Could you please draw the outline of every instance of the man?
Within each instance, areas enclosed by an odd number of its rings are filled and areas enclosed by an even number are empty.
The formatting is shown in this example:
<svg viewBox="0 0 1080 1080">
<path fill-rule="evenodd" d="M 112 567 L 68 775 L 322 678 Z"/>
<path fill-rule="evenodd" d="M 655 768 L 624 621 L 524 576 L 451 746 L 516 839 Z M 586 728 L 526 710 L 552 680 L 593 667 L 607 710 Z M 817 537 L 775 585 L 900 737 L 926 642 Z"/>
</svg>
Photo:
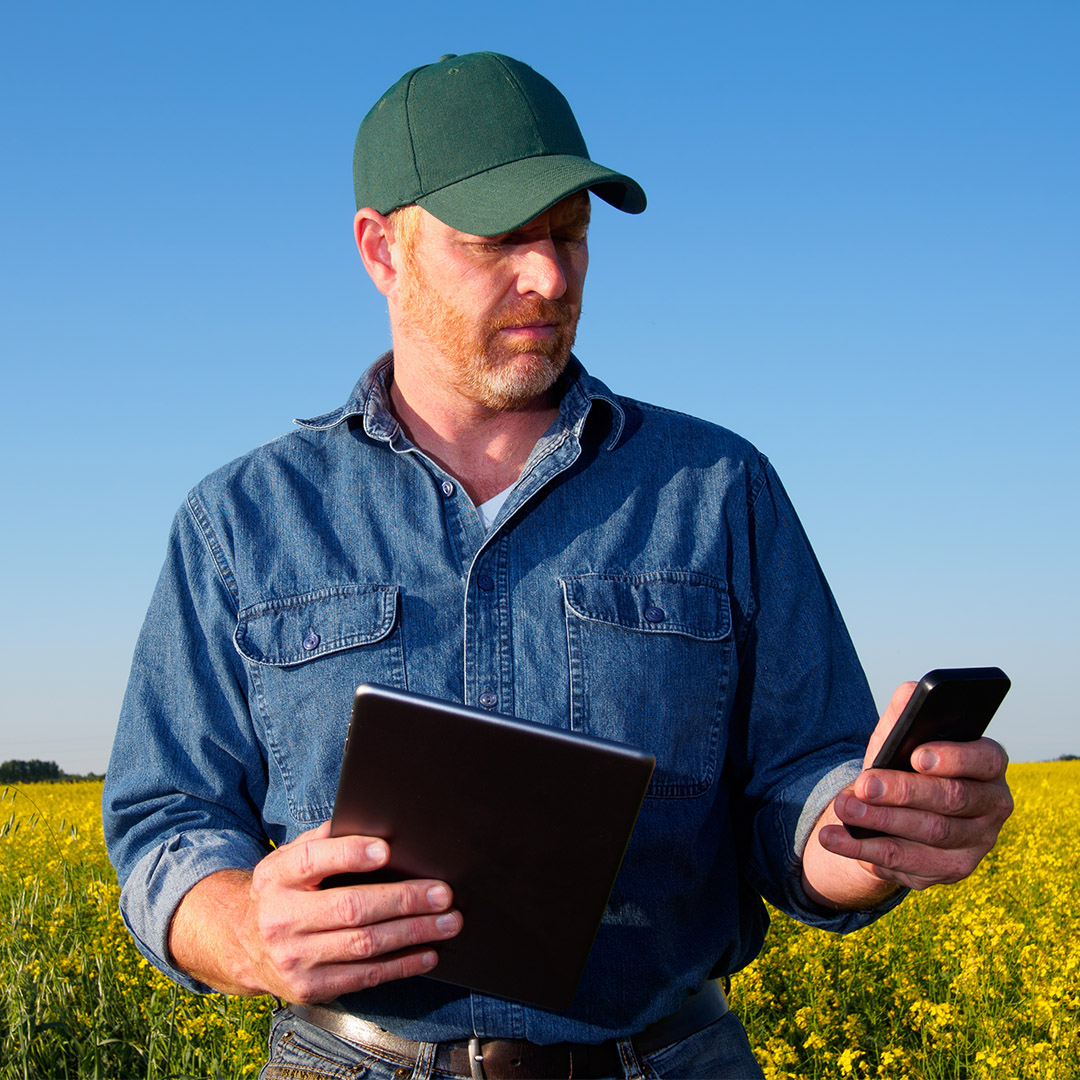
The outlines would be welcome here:
<svg viewBox="0 0 1080 1080">
<path fill-rule="evenodd" d="M 645 195 L 632 179 L 591 162 L 566 99 L 531 68 L 502 55 L 482 53 L 444 59 L 406 74 L 367 114 L 356 143 L 356 242 L 367 272 L 388 303 L 394 348 L 365 374 L 347 404 L 206 478 L 182 507 L 135 659 L 104 796 L 107 839 L 123 885 L 122 910 L 142 951 L 189 988 L 273 994 L 293 1005 L 277 1013 L 266 1076 L 323 1076 L 364 1063 L 370 1076 L 760 1076 L 716 979 L 746 965 L 761 947 L 766 924 L 761 896 L 810 924 L 846 931 L 867 924 L 913 888 L 963 878 L 991 846 L 1010 807 L 1003 752 L 995 743 L 935 744 L 918 751 L 918 775 L 863 770 L 912 689 L 902 686 L 876 728 L 869 691 L 838 612 L 775 472 L 754 448 L 725 429 L 614 395 L 571 356 L 588 263 L 589 192 L 631 214 L 645 209 Z M 575 1002 L 561 1015 L 422 978 L 464 922 L 446 882 L 420 881 L 319 890 L 324 876 L 378 869 L 389 855 L 381 838 L 329 838 L 328 827 L 352 689 L 370 680 L 630 743 L 657 754 L 657 768 Z M 891 834 L 857 841 L 840 822 L 859 823 Z"/>
</svg>

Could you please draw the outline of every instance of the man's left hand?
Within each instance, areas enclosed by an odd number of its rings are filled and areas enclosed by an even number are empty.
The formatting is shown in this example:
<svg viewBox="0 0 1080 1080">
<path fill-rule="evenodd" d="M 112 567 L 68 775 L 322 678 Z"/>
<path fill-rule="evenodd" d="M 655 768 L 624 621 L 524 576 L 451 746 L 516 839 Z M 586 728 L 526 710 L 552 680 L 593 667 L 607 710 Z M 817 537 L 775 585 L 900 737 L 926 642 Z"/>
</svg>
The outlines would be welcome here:
<svg viewBox="0 0 1080 1080">
<path fill-rule="evenodd" d="M 917 684 L 907 683 L 898 688 L 875 730 L 864 759 L 864 769 L 853 786 L 840 793 L 818 823 L 804 857 L 804 878 L 812 897 L 835 907 L 852 908 L 873 905 L 898 886 L 920 889 L 937 884 L 955 883 L 969 875 L 993 846 L 1014 805 L 1005 777 L 1008 758 L 1002 746 L 987 737 L 969 743 L 931 742 L 918 747 L 911 757 L 916 773 L 869 768 L 877 752 Z M 887 834 L 858 840 L 847 831 L 846 823 Z M 837 863 L 826 855 L 841 857 L 848 865 Z M 857 865 L 863 873 L 851 873 Z"/>
</svg>

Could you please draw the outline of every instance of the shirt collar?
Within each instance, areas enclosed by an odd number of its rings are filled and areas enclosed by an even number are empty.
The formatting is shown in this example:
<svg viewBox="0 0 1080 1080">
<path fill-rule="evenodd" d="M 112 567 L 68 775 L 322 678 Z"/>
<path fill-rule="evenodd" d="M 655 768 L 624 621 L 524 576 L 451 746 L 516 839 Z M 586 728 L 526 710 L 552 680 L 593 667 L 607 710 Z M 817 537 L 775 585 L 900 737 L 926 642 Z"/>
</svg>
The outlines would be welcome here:
<svg viewBox="0 0 1080 1080">
<path fill-rule="evenodd" d="M 307 419 L 295 419 L 294 423 L 307 429 L 326 431 L 353 417 L 362 416 L 365 433 L 371 438 L 390 443 L 401 430 L 391 410 L 389 389 L 392 374 L 393 354 L 389 351 L 378 358 L 358 381 L 349 399 L 341 407 L 328 413 Z M 576 357 L 572 356 L 560 380 L 562 395 L 557 425 L 580 438 L 594 401 L 603 401 L 610 409 L 610 426 L 603 443 L 605 449 L 614 449 L 624 430 L 625 414 L 621 403 L 605 384 L 589 375 Z"/>
</svg>

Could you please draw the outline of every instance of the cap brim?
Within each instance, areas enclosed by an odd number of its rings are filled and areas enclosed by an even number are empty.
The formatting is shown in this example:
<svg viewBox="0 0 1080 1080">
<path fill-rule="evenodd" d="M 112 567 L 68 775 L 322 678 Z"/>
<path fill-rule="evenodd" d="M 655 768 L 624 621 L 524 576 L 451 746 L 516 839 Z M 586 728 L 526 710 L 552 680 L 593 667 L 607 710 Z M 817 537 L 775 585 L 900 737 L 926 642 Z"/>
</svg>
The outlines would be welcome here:
<svg viewBox="0 0 1080 1080">
<path fill-rule="evenodd" d="M 438 219 L 457 230 L 479 236 L 494 236 L 517 229 L 571 194 L 588 189 L 619 210 L 633 214 L 642 212 L 646 206 L 645 192 L 632 178 L 599 165 L 585 158 L 567 155 L 545 155 L 520 159 L 464 179 L 417 199 L 417 203 Z"/>
</svg>

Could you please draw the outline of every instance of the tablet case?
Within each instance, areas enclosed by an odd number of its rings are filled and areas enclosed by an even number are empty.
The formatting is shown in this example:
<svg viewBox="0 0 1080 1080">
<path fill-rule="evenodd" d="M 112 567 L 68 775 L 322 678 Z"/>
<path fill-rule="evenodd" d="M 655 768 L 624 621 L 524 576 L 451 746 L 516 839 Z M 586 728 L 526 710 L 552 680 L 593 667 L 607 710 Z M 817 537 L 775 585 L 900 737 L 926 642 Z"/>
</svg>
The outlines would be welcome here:
<svg viewBox="0 0 1080 1080">
<path fill-rule="evenodd" d="M 387 839 L 391 853 L 388 866 L 373 874 L 336 876 L 323 886 L 432 877 L 450 883 L 465 925 L 457 938 L 435 945 L 441 958 L 431 978 L 557 1010 L 567 1007 L 573 998 L 633 828 L 654 764 L 654 757 L 628 746 L 372 684 L 363 684 L 356 693 L 332 822 L 332 835 L 371 835 Z"/>
</svg>

